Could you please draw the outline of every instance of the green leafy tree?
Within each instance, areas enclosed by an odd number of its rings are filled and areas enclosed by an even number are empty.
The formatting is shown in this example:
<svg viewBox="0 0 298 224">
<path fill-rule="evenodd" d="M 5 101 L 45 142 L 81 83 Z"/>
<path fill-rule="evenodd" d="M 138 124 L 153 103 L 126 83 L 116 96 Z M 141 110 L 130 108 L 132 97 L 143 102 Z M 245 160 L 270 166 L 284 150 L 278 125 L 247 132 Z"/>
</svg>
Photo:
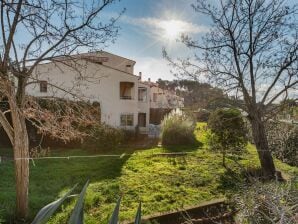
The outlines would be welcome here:
<svg viewBox="0 0 298 224">
<path fill-rule="evenodd" d="M 175 91 L 180 96 L 184 98 L 184 103 L 185 107 L 193 109 L 203 108 L 207 110 L 210 104 L 211 106 L 213 101 L 219 102 L 217 101 L 225 102 L 226 107 L 228 98 L 224 93 L 222 89 L 213 86 L 207 83 L 202 83 L 195 80 L 189 80 L 185 79 L 179 80 L 174 80 L 170 81 L 166 80 L 158 79 L 157 82 L 161 88 L 167 89 Z"/>
<path fill-rule="evenodd" d="M 246 134 L 247 132 L 245 123 L 243 119 L 239 110 L 233 109 L 218 109 L 212 113 L 209 118 L 208 122 L 208 126 L 212 132 L 209 137 L 210 143 L 212 149 L 220 150 L 223 155 L 223 166 L 226 167 L 225 161 L 226 153 L 230 152 L 234 153 L 238 153 L 242 152 L 247 143 L 247 139 Z"/>
</svg>

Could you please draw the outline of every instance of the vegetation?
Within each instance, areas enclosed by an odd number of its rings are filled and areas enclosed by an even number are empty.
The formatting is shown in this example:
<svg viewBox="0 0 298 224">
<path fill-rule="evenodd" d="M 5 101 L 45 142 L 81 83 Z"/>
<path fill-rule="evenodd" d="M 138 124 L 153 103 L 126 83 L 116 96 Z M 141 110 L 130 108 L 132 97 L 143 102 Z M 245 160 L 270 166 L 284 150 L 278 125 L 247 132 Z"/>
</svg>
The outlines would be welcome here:
<svg viewBox="0 0 298 224">
<path fill-rule="evenodd" d="M 243 151 L 248 142 L 247 137 L 247 132 L 245 124 L 241 114 L 239 110 L 233 109 L 218 109 L 212 113 L 209 118 L 208 123 L 208 128 L 210 129 L 209 142 L 210 147 L 214 150 L 218 150 L 222 153 L 223 157 L 223 166 L 225 166 L 225 157 L 227 153 L 239 154 Z"/>
<path fill-rule="evenodd" d="M 51 217 L 56 211 L 70 195 L 76 187 L 77 183 L 71 190 L 67 192 L 64 196 L 53 202 L 52 202 L 44 207 L 38 212 L 33 221 L 32 224 L 44 224 L 48 222 Z M 69 224 L 83 224 L 84 222 L 84 200 L 89 182 L 90 181 L 87 181 L 78 197 L 77 201 L 68 221 Z M 110 224 L 118 224 L 120 207 L 121 197 L 120 197 L 111 216 L 109 223 Z M 135 224 L 140 224 L 141 222 L 141 202 L 138 207 L 138 208 L 135 219 Z"/>
<path fill-rule="evenodd" d="M 0 101 L 7 101 L 10 110 L 0 110 L 0 123 L 10 140 L 14 153 L 14 158 L 29 158 L 29 140 L 26 120 L 31 117 L 33 109 L 40 117 L 39 122 L 35 122 L 35 125 L 41 125 L 45 129 L 50 130 L 51 134 L 61 133 L 67 133 L 72 116 L 67 117 L 57 125 L 53 125 L 57 118 L 53 116 L 45 117 L 42 110 L 36 107 L 36 101 L 27 95 L 25 91 L 28 84 L 37 84 L 41 83 L 38 66 L 45 61 L 50 61 L 72 67 L 74 78 L 73 86 L 61 87 L 49 82 L 48 84 L 56 89 L 52 92 L 54 98 L 57 91 L 64 94 L 66 98 L 79 99 L 84 97 L 76 88 L 81 84 L 79 80 L 84 80 L 86 75 L 82 73 L 83 69 L 76 59 L 73 54 L 84 49 L 86 52 L 98 50 L 115 40 L 119 29 L 115 24 L 119 16 L 102 19 L 102 12 L 117 0 L 99 1 L 89 4 L 85 1 L 73 2 L 66 1 L 62 2 L 52 1 L 32 0 L 29 5 L 26 1 L 9 2 L 1 0 L 1 21 L 0 70 Z M 16 201 L 16 214 L 21 219 L 26 218 L 28 213 L 29 171 L 29 160 L 25 159 L 15 160 Z M 89 82 L 98 81 L 98 77 L 88 77 Z M 20 33 L 25 38 L 19 38 Z M 57 137 L 64 137 L 58 134 Z M 47 128 L 43 124 L 48 124 Z M 64 132 L 60 130 L 64 128 Z"/>
<path fill-rule="evenodd" d="M 241 99 L 238 106 L 248 114 L 248 119 L 251 125 L 254 141 L 258 152 L 264 178 L 269 179 L 274 179 L 276 175 L 276 169 L 266 136 L 265 122 L 277 109 L 274 104 L 281 99 L 285 100 L 293 95 L 298 85 L 297 53 L 298 49 L 297 22 L 294 18 L 297 12 L 298 4 L 289 5 L 289 1 L 283 0 L 262 1 L 256 0 L 233 0 L 221 1 L 221 5 L 215 1 L 211 3 L 205 0 L 197 0 L 192 6 L 195 12 L 211 20 L 211 30 L 198 40 L 186 34 L 181 36 L 181 42 L 185 44 L 193 55 L 192 57 L 172 59 L 164 49 L 164 55 L 177 70 L 176 73 L 182 75 L 184 79 L 207 79 L 213 84 L 234 96 L 235 99 Z"/>
<path fill-rule="evenodd" d="M 30 188 L 30 220 L 32 220 L 40 209 L 47 204 L 62 196 L 78 182 L 79 186 L 73 192 L 78 193 L 87 179 L 91 180 L 85 198 L 85 224 L 100 223 L 107 223 L 111 216 L 119 195 L 123 195 L 119 216 L 120 220 L 133 220 L 139 201 L 142 201 L 142 213 L 146 215 L 194 205 L 206 201 L 235 194 L 242 189 L 238 186 L 246 183 L 242 169 L 234 163 L 232 156 L 227 156 L 226 163 L 234 171 L 233 175 L 222 166 L 222 155 L 218 152 L 209 149 L 207 144 L 208 140 L 208 131 L 205 123 L 199 123 L 196 128 L 197 139 L 204 144 L 200 148 L 192 146 L 179 146 L 168 148 L 155 148 L 133 151 L 129 148 L 111 150 L 109 154 L 118 153 L 118 157 L 100 157 L 40 160 L 36 159 L 31 165 Z M 14 214 L 14 201 L 15 193 L 14 188 L 13 161 L 3 161 L 0 165 L 0 171 L 2 175 L 0 181 L 1 188 L 0 197 L 0 217 L 8 222 L 12 221 Z M 238 162 L 247 170 L 260 168 L 257 152 L 253 145 L 248 144 L 246 151 L 238 158 Z M 49 223 L 66 223 L 76 202 L 68 199 L 56 214 L 51 218 Z M 78 149 L 76 150 L 56 150 L 50 152 L 50 156 L 95 156 L 92 152 Z M 276 160 L 277 168 L 283 172 L 286 179 L 290 179 L 298 175 L 298 168 L 292 167 Z M 160 153 L 167 153 L 169 152 L 185 152 L 185 155 L 168 156 Z M 11 156 L 10 151 L 1 149 L 1 155 Z M 298 184 L 292 186 L 298 187 Z"/>
<path fill-rule="evenodd" d="M 298 202 L 298 192 L 297 188 L 295 189 L 291 183 L 285 184 L 275 182 L 273 183 L 266 183 L 266 184 L 259 182 L 256 180 L 253 186 L 249 186 L 245 188 L 239 196 L 235 198 L 235 203 L 239 209 L 239 213 L 236 218 L 238 218 L 237 223 L 272 224 L 270 223 L 291 224 L 297 224 Z"/>
<path fill-rule="evenodd" d="M 124 140 L 124 131 L 120 129 L 112 127 L 108 125 L 103 124 L 99 124 L 95 125 L 89 126 L 86 132 L 86 137 L 84 138 L 83 147 L 84 148 L 88 150 L 90 149 L 93 150 L 99 150 L 103 151 L 109 149 L 115 149 L 115 148 L 120 146 L 121 142 L 122 144 Z"/>
<path fill-rule="evenodd" d="M 200 109 L 196 111 L 195 110 L 194 114 L 196 121 L 201 122 L 207 122 L 211 113 L 210 112 L 210 111 L 204 109 Z"/>
<path fill-rule="evenodd" d="M 207 83 L 202 83 L 198 81 L 194 80 L 189 80 L 185 79 L 179 80 L 173 80 L 173 81 L 158 79 L 157 82 L 161 88 L 168 89 L 175 91 L 178 95 L 184 98 L 184 105 L 186 108 L 195 109 L 195 110 L 200 108 L 203 109 L 213 109 L 215 106 L 213 102 L 217 101 L 216 105 L 220 107 L 223 106 L 227 106 L 228 96 L 225 95 L 222 89 L 213 86 Z M 225 102 L 223 104 L 218 102 Z"/>
<path fill-rule="evenodd" d="M 268 143 L 270 148 L 275 156 L 282 161 L 287 163 L 291 165 L 298 166 L 298 150 L 297 152 L 298 146 L 298 125 L 284 122 L 280 121 L 276 121 L 270 120 L 267 124 L 267 133 Z"/>
<path fill-rule="evenodd" d="M 174 110 L 167 115 L 166 115 L 164 119 L 161 124 L 161 138 L 162 144 L 165 146 L 176 145 L 183 145 L 194 144 L 195 142 L 195 138 L 194 131 L 195 127 L 194 122 L 190 117 L 180 110 Z"/>
</svg>

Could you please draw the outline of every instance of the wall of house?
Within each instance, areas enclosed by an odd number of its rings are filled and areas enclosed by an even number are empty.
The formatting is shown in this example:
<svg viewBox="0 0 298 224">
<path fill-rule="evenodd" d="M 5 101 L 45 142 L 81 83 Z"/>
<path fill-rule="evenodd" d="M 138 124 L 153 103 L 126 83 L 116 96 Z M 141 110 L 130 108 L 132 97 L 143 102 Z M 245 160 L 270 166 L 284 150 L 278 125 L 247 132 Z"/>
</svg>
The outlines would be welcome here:
<svg viewBox="0 0 298 224">
<path fill-rule="evenodd" d="M 183 98 L 179 97 L 174 93 L 160 88 L 155 84 L 150 82 L 142 82 L 139 76 L 133 75 L 135 62 L 125 58 L 102 51 L 95 53 L 88 53 L 74 56 L 73 61 L 63 57 L 61 62 L 41 64 L 35 69 L 32 80 L 28 81 L 32 83 L 25 88 L 28 94 L 38 97 L 55 97 L 73 100 L 81 100 L 95 102 L 99 102 L 101 106 L 101 121 L 115 127 L 120 127 L 130 130 L 134 130 L 138 123 L 138 117 L 139 113 L 146 113 L 146 127 L 139 127 L 140 133 L 147 133 L 148 131 L 150 120 L 156 120 L 151 117 L 150 109 L 163 109 L 160 111 L 168 111 L 168 109 L 179 108 L 183 107 Z M 127 99 L 127 85 L 125 85 L 121 92 L 125 92 L 125 96 L 121 100 L 120 93 L 120 82 L 129 82 L 133 84 L 131 99 Z M 121 126 L 121 115 L 126 115 L 133 114 L 133 125 L 129 126 Z M 147 88 L 147 99 L 144 101 L 139 101 L 138 96 L 138 87 Z M 34 81 L 47 81 L 47 92 L 40 92 L 40 83 Z M 154 99 L 154 94 L 157 94 L 156 101 Z"/>
<path fill-rule="evenodd" d="M 102 111 L 101 121 L 113 126 L 118 127 L 120 126 L 120 114 L 133 114 L 134 118 L 134 124 L 130 127 L 122 127 L 126 129 L 134 130 L 138 120 L 138 100 L 137 96 L 138 86 L 138 77 L 134 75 L 107 67 L 106 66 L 93 63 L 82 60 L 78 60 L 76 64 L 75 68 L 69 66 L 64 63 L 51 63 L 39 65 L 34 72 L 33 77 L 39 80 L 43 80 L 48 82 L 48 91 L 45 93 L 40 92 L 40 83 L 33 83 L 27 86 L 26 91 L 28 94 L 39 97 L 56 97 L 74 100 L 84 100 L 93 102 L 96 101 L 100 103 Z M 133 93 L 133 98 L 129 100 L 120 99 L 120 82 L 134 82 Z M 33 79 L 29 81 L 35 81 Z"/>
<path fill-rule="evenodd" d="M 144 84 L 140 82 L 139 81 L 138 87 L 145 88 L 146 88 L 147 92 L 146 99 L 143 101 L 138 101 L 138 113 L 146 113 L 146 127 L 140 127 L 140 132 L 143 133 L 148 133 L 149 124 L 150 114 L 150 88 L 149 86 Z"/>
<path fill-rule="evenodd" d="M 178 96 L 174 93 L 170 91 L 162 89 L 155 85 L 151 85 L 150 92 L 150 108 L 154 108 L 155 109 L 160 108 L 169 109 L 180 108 L 184 107 L 184 99 Z M 155 94 L 158 97 L 154 97 Z"/>
</svg>

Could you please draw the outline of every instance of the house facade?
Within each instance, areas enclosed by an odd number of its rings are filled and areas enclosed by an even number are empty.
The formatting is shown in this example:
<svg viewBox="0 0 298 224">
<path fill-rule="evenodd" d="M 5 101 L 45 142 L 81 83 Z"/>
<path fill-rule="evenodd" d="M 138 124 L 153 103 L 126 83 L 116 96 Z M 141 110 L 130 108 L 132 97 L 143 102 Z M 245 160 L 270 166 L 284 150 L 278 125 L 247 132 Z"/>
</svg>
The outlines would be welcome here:
<svg viewBox="0 0 298 224">
<path fill-rule="evenodd" d="M 107 52 L 101 51 L 100 52 L 81 54 L 73 56 L 71 60 L 68 58 L 59 58 L 54 62 L 41 64 L 35 69 L 32 79 L 26 89 L 27 94 L 37 97 L 55 98 L 55 97 L 73 100 L 83 100 L 93 102 L 99 102 L 101 107 L 101 121 L 109 125 L 129 130 L 135 130 L 137 125 L 141 133 L 147 133 L 150 119 L 150 108 L 156 105 L 153 102 L 152 88 L 148 83 L 142 82 L 140 76 L 134 75 L 134 69 L 135 61 L 116 55 Z"/>
<path fill-rule="evenodd" d="M 159 125 L 166 114 L 167 114 L 172 110 L 178 108 L 183 108 L 184 106 L 184 98 L 183 98 L 179 96 L 173 91 L 165 89 L 160 88 L 158 84 L 150 81 L 150 79 L 147 80 L 149 81 L 143 82 L 150 90 L 150 112 L 149 110 L 150 116 L 149 123 L 152 124 Z"/>
</svg>

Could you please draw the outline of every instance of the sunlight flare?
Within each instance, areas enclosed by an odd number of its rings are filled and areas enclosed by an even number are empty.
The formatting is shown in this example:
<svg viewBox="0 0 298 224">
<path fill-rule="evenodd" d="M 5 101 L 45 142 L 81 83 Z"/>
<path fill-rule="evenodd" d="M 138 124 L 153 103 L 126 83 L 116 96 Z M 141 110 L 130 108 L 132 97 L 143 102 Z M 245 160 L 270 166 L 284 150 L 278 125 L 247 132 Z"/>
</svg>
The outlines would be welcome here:
<svg viewBox="0 0 298 224">
<path fill-rule="evenodd" d="M 179 37 L 179 36 L 183 31 L 183 22 L 178 20 L 168 20 L 166 21 L 161 21 L 160 24 L 161 29 L 162 27 L 163 32 L 162 34 L 163 38 L 170 40 L 173 40 Z"/>
</svg>

